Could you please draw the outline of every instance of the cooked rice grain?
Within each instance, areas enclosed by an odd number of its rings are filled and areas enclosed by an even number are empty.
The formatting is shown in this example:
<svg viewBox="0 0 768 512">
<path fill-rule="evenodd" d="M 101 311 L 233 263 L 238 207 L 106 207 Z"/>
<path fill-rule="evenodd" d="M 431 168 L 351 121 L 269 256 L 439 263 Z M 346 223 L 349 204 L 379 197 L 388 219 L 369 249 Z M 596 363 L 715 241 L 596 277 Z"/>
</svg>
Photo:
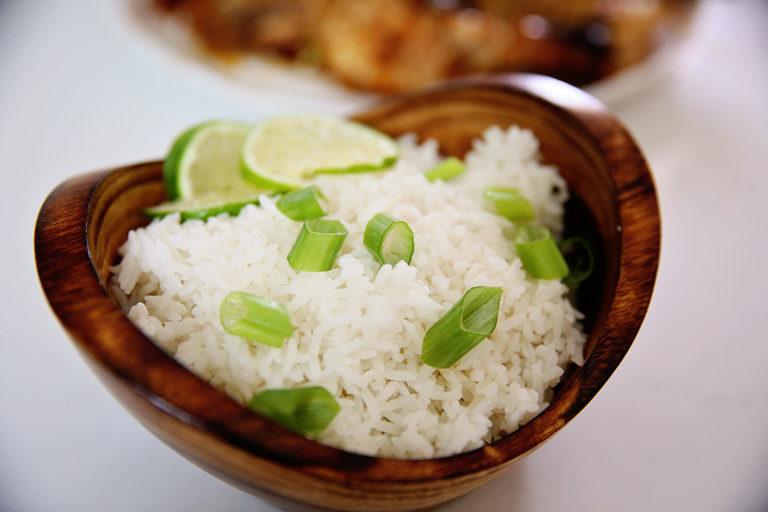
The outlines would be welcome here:
<svg viewBox="0 0 768 512">
<path fill-rule="evenodd" d="M 539 163 L 538 142 L 529 131 L 489 129 L 466 157 L 467 173 L 450 182 L 429 183 L 421 174 L 439 161 L 435 142 L 417 145 L 413 137 L 401 138 L 402 158 L 390 172 L 318 178 L 317 183 L 333 204 L 329 218 L 340 219 L 350 231 L 335 268 L 325 273 L 296 273 L 285 260 L 301 226 L 278 212 L 272 198 L 262 197 L 262 207 L 248 206 L 235 218 L 225 216 L 180 224 L 178 216 L 171 216 L 131 232 L 121 251 L 123 258 L 114 270 L 114 290 L 130 318 L 149 336 L 191 369 L 242 403 L 260 390 L 309 384 L 323 386 L 336 396 L 342 410 L 319 441 L 354 452 L 402 458 L 430 458 L 470 450 L 516 429 L 544 409 L 565 367 L 572 361 L 581 365 L 584 337 L 579 324 L 580 315 L 565 298 L 566 287 L 559 282 L 528 279 L 505 233 L 514 225 L 482 208 L 481 190 L 488 185 L 518 187 L 531 201 L 543 223 L 560 232 L 567 187 L 554 168 Z M 496 331 L 450 369 L 436 370 L 419 361 L 423 333 L 471 287 L 477 285 L 504 287 Z M 251 343 L 223 331 L 219 321 L 219 304 L 233 290 L 243 290 L 274 299 L 286 306 L 297 329 L 280 350 Z M 415 233 L 416 250 L 411 265 L 379 266 L 361 243 L 367 221 L 379 211 L 407 221 Z"/>
</svg>

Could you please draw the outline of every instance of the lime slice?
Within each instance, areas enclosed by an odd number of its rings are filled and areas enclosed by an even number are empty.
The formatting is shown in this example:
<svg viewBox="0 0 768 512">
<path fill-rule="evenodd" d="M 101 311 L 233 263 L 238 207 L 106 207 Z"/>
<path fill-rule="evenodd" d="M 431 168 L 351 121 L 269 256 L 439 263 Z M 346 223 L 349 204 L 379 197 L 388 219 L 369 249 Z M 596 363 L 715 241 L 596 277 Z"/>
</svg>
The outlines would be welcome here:
<svg viewBox="0 0 768 512">
<path fill-rule="evenodd" d="M 257 196 L 260 191 L 243 179 L 239 167 L 240 153 L 251 126 L 243 123 L 224 121 L 210 121 L 190 128 L 177 138 L 165 160 L 163 168 L 164 183 L 170 199 L 188 199 L 211 193 L 226 195 L 235 194 Z"/>
<path fill-rule="evenodd" d="M 228 196 L 215 193 L 211 193 L 188 199 L 183 199 L 164 203 L 144 210 L 145 214 L 152 218 L 161 218 L 178 212 L 182 222 L 193 219 L 204 220 L 224 213 L 234 216 L 238 215 L 245 206 L 250 204 L 259 205 L 259 199 L 258 195 L 246 196 Z"/>
<path fill-rule="evenodd" d="M 272 119 L 257 126 L 248 136 L 242 151 L 242 172 L 246 179 L 257 186 L 280 191 L 288 191 L 305 186 L 314 175 L 321 174 L 366 172 L 386 169 L 395 163 L 398 157 L 398 147 L 390 137 L 365 126 L 338 118 L 314 116 L 292 116 Z"/>
</svg>

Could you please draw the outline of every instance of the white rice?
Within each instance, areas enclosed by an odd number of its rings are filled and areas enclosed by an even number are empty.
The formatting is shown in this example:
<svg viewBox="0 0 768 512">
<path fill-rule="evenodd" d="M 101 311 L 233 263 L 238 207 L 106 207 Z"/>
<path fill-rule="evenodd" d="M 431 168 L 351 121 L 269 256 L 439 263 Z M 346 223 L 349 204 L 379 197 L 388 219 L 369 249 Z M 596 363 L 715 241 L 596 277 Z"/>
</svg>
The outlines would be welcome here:
<svg viewBox="0 0 768 512">
<path fill-rule="evenodd" d="M 429 183 L 421 174 L 440 160 L 434 141 L 418 145 L 412 137 L 401 138 L 402 158 L 390 172 L 322 177 L 316 181 L 332 203 L 330 218 L 342 220 L 349 232 L 335 269 L 324 273 L 296 273 L 285 260 L 301 226 L 279 213 L 272 199 L 264 196 L 261 207 L 248 206 L 235 218 L 225 216 L 180 224 L 178 216 L 170 216 L 130 233 L 114 272 L 115 292 L 132 321 L 182 363 L 242 403 L 261 390 L 315 384 L 331 391 L 342 410 L 318 440 L 354 452 L 402 458 L 429 458 L 471 450 L 515 430 L 543 410 L 568 362 L 582 363 L 583 335 L 578 320 L 582 317 L 565 298 L 566 287 L 559 282 L 528 279 L 505 233 L 513 224 L 483 209 L 480 190 L 489 185 L 518 187 L 533 203 L 541 220 L 557 233 L 561 228 L 566 185 L 555 169 L 539 164 L 538 141 L 530 132 L 513 127 L 506 131 L 489 129 L 466 157 L 467 173 L 451 182 Z M 419 361 L 424 332 L 472 286 L 501 286 L 504 290 L 496 331 L 450 369 L 436 370 Z M 287 308 L 297 329 L 280 350 L 251 343 L 223 331 L 219 321 L 219 305 L 226 294 L 239 289 L 276 300 Z M 378 211 L 407 221 L 415 234 L 416 248 L 412 264 L 378 265 L 361 243 L 365 224 Z"/>
</svg>

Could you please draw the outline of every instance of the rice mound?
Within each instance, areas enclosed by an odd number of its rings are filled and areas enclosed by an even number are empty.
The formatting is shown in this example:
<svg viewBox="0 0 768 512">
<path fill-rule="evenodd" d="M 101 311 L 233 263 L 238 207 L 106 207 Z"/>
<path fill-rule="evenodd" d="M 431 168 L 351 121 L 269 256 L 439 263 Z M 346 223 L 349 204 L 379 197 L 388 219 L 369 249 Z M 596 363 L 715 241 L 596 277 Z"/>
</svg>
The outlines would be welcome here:
<svg viewBox="0 0 768 512">
<path fill-rule="evenodd" d="M 333 205 L 328 218 L 341 220 L 350 232 L 334 269 L 323 273 L 296 273 L 285 259 L 302 225 L 281 215 L 274 200 L 264 195 L 261 207 L 247 206 L 238 216 L 180 223 L 176 214 L 131 232 L 120 252 L 123 260 L 113 269 L 114 292 L 130 319 L 145 333 L 192 370 L 242 403 L 263 389 L 315 385 L 326 387 L 336 398 L 342 409 L 318 441 L 353 452 L 401 458 L 428 458 L 468 451 L 513 431 L 543 410 L 568 362 L 581 363 L 585 337 L 578 322 L 581 316 L 565 298 L 567 290 L 561 282 L 529 279 L 505 234 L 514 224 L 482 208 L 481 189 L 490 185 L 517 187 L 533 203 L 540 220 L 556 233 L 562 229 L 563 206 L 568 189 L 555 168 L 539 164 L 538 142 L 531 132 L 514 127 L 506 131 L 491 127 L 466 156 L 467 172 L 450 182 L 429 183 L 422 174 L 440 160 L 434 141 L 418 144 L 410 135 L 400 139 L 401 159 L 390 172 L 321 177 L 316 181 Z M 504 287 L 496 331 L 451 368 L 438 370 L 419 362 L 424 332 L 470 288 L 479 284 Z M 229 291 L 245 290 L 278 301 L 286 307 L 297 330 L 281 349 L 252 344 L 221 329 L 218 306 Z M 415 234 L 416 248 L 412 263 L 380 266 L 361 243 L 366 222 L 379 211 L 407 221 Z"/>
</svg>

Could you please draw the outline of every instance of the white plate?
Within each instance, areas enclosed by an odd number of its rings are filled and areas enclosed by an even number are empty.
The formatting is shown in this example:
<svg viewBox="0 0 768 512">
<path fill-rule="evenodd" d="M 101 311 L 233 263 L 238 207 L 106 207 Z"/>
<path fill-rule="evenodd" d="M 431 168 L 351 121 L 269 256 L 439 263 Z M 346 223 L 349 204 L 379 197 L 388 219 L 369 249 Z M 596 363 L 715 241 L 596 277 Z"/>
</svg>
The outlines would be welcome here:
<svg viewBox="0 0 768 512">
<path fill-rule="evenodd" d="M 370 102 L 378 95 L 347 88 L 313 67 L 292 63 L 285 63 L 260 57 L 243 57 L 234 62 L 227 62 L 212 56 L 204 51 L 185 27 L 173 17 L 157 14 L 147 0 L 122 0 L 126 12 L 125 21 L 130 37 L 154 59 L 161 59 L 164 66 L 172 66 L 182 73 L 190 74 L 195 80 L 235 87 L 241 95 L 265 94 L 316 99 L 325 105 L 320 110 L 347 111 Z M 641 92 L 667 73 L 685 52 L 687 39 L 685 31 L 671 40 L 645 60 L 586 87 L 587 91 L 609 105 L 616 105 Z"/>
</svg>

